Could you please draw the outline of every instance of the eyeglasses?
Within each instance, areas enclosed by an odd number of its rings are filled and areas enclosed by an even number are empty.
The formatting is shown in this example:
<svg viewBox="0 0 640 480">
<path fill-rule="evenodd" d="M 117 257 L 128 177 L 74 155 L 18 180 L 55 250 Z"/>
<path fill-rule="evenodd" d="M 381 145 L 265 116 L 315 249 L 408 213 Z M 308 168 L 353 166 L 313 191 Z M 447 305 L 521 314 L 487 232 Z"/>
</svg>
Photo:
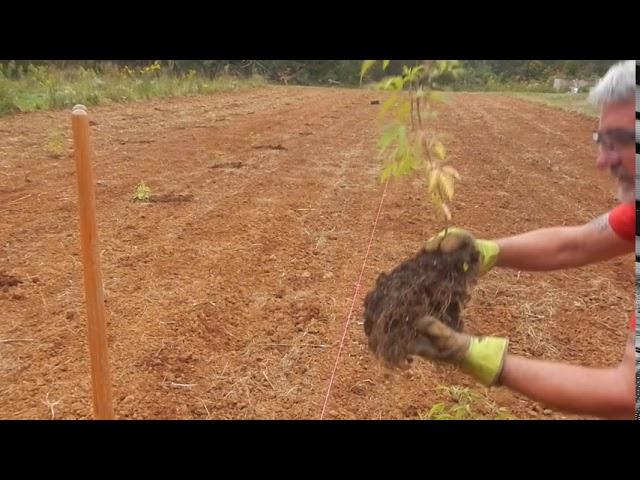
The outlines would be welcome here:
<svg viewBox="0 0 640 480">
<path fill-rule="evenodd" d="M 614 150 L 625 147 L 628 147 L 635 144 L 636 137 L 634 130 L 615 129 L 603 132 L 593 132 L 593 139 L 596 144 L 600 145 L 609 150 Z"/>
</svg>

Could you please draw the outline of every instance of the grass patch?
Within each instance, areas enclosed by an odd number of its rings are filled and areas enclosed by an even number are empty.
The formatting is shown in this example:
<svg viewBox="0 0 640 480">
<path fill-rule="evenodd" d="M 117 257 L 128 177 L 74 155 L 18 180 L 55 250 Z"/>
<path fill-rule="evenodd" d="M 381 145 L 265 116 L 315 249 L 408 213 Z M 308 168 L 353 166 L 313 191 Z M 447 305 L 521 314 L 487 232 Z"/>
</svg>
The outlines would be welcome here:
<svg viewBox="0 0 640 480">
<path fill-rule="evenodd" d="M 238 78 L 227 75 L 210 78 L 192 70 L 182 75 L 174 75 L 164 70 L 156 63 L 141 69 L 119 68 L 114 66 L 97 71 L 80 67 L 61 70 L 48 65 L 40 66 L 30 65 L 26 72 L 18 78 L 9 78 L 0 69 L 0 115 L 9 115 L 14 113 L 69 108 L 78 103 L 90 106 L 116 102 L 126 102 L 156 98 L 209 94 L 217 92 L 252 88 L 267 84 L 263 77 Z"/>
<path fill-rule="evenodd" d="M 591 104 L 587 101 L 587 94 L 581 93 L 576 94 L 558 93 L 542 93 L 520 92 L 505 92 L 500 94 L 544 104 L 553 107 L 591 117 L 598 117 L 599 113 L 598 107 Z"/>
</svg>

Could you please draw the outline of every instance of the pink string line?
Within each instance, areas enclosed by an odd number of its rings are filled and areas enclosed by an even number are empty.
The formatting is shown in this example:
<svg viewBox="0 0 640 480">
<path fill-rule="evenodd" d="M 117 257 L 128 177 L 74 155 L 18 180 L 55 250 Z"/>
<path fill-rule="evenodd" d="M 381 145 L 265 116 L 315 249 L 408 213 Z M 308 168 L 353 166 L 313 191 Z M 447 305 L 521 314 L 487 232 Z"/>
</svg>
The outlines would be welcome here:
<svg viewBox="0 0 640 480">
<path fill-rule="evenodd" d="M 388 178 L 385 183 L 383 192 L 381 197 L 380 202 L 368 245 L 360 273 L 356 286 L 352 302 L 345 324 L 343 333 L 333 370 L 328 386 L 321 414 L 320 419 L 321 421 L 324 417 L 328 402 L 335 377 L 340 357 L 348 330 L 348 328 L 358 294 L 361 286 L 361 282 L 375 233 L 380 215 L 389 180 Z"/>
</svg>

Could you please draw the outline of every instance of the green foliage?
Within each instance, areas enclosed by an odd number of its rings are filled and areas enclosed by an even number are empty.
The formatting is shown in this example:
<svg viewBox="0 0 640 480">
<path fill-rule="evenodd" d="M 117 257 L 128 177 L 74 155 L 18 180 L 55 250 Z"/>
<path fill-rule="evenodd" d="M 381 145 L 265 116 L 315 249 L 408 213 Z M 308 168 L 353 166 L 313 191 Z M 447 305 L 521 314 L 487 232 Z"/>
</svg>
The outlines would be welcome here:
<svg viewBox="0 0 640 480">
<path fill-rule="evenodd" d="M 433 117 L 432 103 L 439 100 L 432 87 L 444 74 L 454 79 L 462 72 L 458 61 L 426 61 L 412 66 L 403 65 L 399 74 L 386 77 L 376 83 L 376 88 L 393 93 L 385 101 L 380 110 L 381 117 L 387 122 L 378 141 L 379 154 L 383 159 L 381 181 L 386 181 L 393 177 L 403 177 L 415 171 L 422 171 L 424 177 L 426 196 L 444 217 L 446 223 L 452 219 L 449 204 L 453 198 L 455 181 L 460 179 L 458 172 L 453 167 L 449 166 L 446 149 L 435 132 L 427 127 L 427 120 Z M 371 60 L 363 62 L 361 70 L 361 79 L 379 62 Z M 382 68 L 390 66 L 390 61 L 386 60 L 382 62 Z"/>
<path fill-rule="evenodd" d="M 149 202 L 151 194 L 151 189 L 146 185 L 144 181 L 140 180 L 142 181 L 136 187 L 133 199 L 134 201 L 143 202 Z"/>
<path fill-rule="evenodd" d="M 222 89 L 232 89 L 261 84 L 267 81 L 287 84 L 337 86 L 345 87 L 356 86 L 366 78 L 375 84 L 387 75 L 402 77 L 404 68 L 414 68 L 420 61 L 369 60 L 365 69 L 363 62 L 356 60 L 166 60 L 156 61 L 140 60 L 106 61 L 87 60 L 35 61 L 0 60 L 0 115 L 53 108 L 67 108 L 75 103 L 94 105 L 111 101 L 128 101 L 145 98 L 208 93 Z M 553 76 L 590 79 L 603 75 L 616 60 L 465 60 L 458 63 L 460 68 L 440 68 L 443 64 L 436 63 L 431 69 L 438 77 L 429 88 L 443 90 L 536 92 L 551 92 Z M 401 90 L 397 79 L 391 81 L 390 88 Z M 234 78 L 235 82 L 224 81 L 220 86 L 220 78 Z"/>
<path fill-rule="evenodd" d="M 46 151 L 50 156 L 55 157 L 61 157 L 65 153 L 66 149 L 66 139 L 63 132 L 59 131 L 48 133 L 45 147 Z"/>
<path fill-rule="evenodd" d="M 249 88 L 265 84 L 265 80 L 257 75 L 251 75 L 240 78 L 223 73 L 213 78 L 192 69 L 185 72 L 173 71 L 158 61 L 139 65 L 127 65 L 121 66 L 111 63 L 91 67 L 70 62 L 36 62 L 24 64 L 17 62 L 0 62 L 0 115 L 49 109 L 69 108 L 79 103 L 89 106 L 112 102 L 126 102 L 135 100 L 169 96 L 203 94 L 219 91 Z"/>
<path fill-rule="evenodd" d="M 436 389 L 447 395 L 450 399 L 449 403 L 441 402 L 432 405 L 428 411 L 418 414 L 419 420 L 462 420 L 475 419 L 480 417 L 476 410 L 480 405 L 484 406 L 484 410 L 489 410 L 492 418 L 503 420 L 512 420 L 517 418 L 505 407 L 499 407 L 490 399 L 468 388 L 456 386 L 441 386 Z"/>
<path fill-rule="evenodd" d="M 361 83 L 364 77 L 371 69 L 377 62 L 376 60 L 367 60 L 363 61 L 362 66 L 360 72 L 360 81 Z M 389 62 L 385 60 L 384 62 L 387 67 L 389 63 Z"/>
</svg>

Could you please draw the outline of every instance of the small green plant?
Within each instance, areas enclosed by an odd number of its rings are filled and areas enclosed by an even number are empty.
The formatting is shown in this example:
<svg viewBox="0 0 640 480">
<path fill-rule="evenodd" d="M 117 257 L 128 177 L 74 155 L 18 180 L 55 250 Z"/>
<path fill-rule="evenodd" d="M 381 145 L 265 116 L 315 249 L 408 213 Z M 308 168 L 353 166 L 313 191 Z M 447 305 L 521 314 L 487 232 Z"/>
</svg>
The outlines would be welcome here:
<svg viewBox="0 0 640 480">
<path fill-rule="evenodd" d="M 424 414 L 419 414 L 419 418 L 425 420 L 461 420 L 473 418 L 474 414 L 472 407 L 473 403 L 481 399 L 480 395 L 467 388 L 455 386 L 447 387 L 442 386 L 437 389 L 444 391 L 450 395 L 455 403 L 448 407 L 442 402 L 433 405 L 429 411 Z"/>
<path fill-rule="evenodd" d="M 436 389 L 446 393 L 454 403 L 448 406 L 443 402 L 435 403 L 427 412 L 418 414 L 419 420 L 465 420 L 469 419 L 480 418 L 480 415 L 475 412 L 473 407 L 481 403 L 492 412 L 494 418 L 504 420 L 511 420 L 515 418 L 509 410 L 503 407 L 499 407 L 489 398 L 465 387 L 455 386 L 441 386 Z"/>
<path fill-rule="evenodd" d="M 59 131 L 48 133 L 45 147 L 47 152 L 50 156 L 57 157 L 61 157 L 65 153 L 66 147 L 66 140 L 64 134 Z"/>
<path fill-rule="evenodd" d="M 459 405 L 447 409 L 446 404 L 441 402 L 433 405 L 429 411 L 424 414 L 419 414 L 419 419 L 424 420 L 460 420 L 468 418 L 472 415 L 468 405 L 461 406 Z"/>
<path fill-rule="evenodd" d="M 423 173 L 427 196 L 439 212 L 443 215 L 445 229 L 452 218 L 449 204 L 453 200 L 455 180 L 461 179 L 458 173 L 450 164 L 446 149 L 437 133 L 432 128 L 428 128 L 427 121 L 435 117 L 432 104 L 441 99 L 440 94 L 432 89 L 437 79 L 442 76 L 456 77 L 461 70 L 458 61 L 425 61 L 420 65 L 410 66 L 402 65 L 402 74 L 385 78 L 376 85 L 378 89 L 393 92 L 381 107 L 381 117 L 389 119 L 383 129 L 378 142 L 379 153 L 384 159 L 381 175 L 381 181 L 385 181 L 391 177 L 403 177 L 417 170 Z M 365 60 L 362 65 L 360 78 L 362 83 L 363 78 L 379 61 L 373 60 Z M 390 64 L 390 60 L 382 60 L 382 70 L 386 71 Z"/>
<path fill-rule="evenodd" d="M 133 199 L 134 201 L 145 202 L 149 202 L 151 194 L 151 189 L 146 185 L 144 181 L 142 181 L 137 185 Z"/>
<path fill-rule="evenodd" d="M 161 71 L 161 66 L 159 62 L 157 61 L 153 61 L 155 62 L 139 70 L 140 75 L 143 76 L 153 76 L 159 74 Z"/>
<path fill-rule="evenodd" d="M 16 96 L 15 92 L 12 88 L 11 82 L 4 77 L 5 76 L 0 75 L 0 115 L 14 113 L 20 110 L 18 105 L 16 103 Z"/>
</svg>

